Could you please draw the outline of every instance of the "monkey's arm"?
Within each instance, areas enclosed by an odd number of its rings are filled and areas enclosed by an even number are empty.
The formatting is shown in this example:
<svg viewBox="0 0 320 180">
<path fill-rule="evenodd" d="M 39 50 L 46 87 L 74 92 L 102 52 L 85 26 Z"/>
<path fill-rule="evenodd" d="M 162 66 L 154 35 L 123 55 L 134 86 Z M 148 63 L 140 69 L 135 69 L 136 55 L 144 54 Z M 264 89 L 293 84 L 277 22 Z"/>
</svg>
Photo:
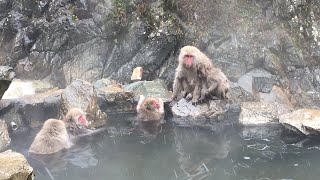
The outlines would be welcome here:
<svg viewBox="0 0 320 180">
<path fill-rule="evenodd" d="M 139 112 L 141 107 L 141 105 L 145 98 L 145 96 L 141 95 L 140 96 L 139 101 L 137 107 L 136 108 L 137 112 Z"/>
<path fill-rule="evenodd" d="M 183 72 L 181 66 L 179 65 L 176 70 L 175 77 L 173 85 L 173 94 L 172 99 L 175 100 L 177 99 L 179 93 L 184 90 L 183 84 L 184 78 Z"/>
<path fill-rule="evenodd" d="M 202 84 L 203 84 L 200 78 L 198 77 L 197 81 L 195 85 L 195 88 L 193 92 L 192 104 L 194 105 L 198 103 L 199 103 L 202 89 Z"/>
</svg>

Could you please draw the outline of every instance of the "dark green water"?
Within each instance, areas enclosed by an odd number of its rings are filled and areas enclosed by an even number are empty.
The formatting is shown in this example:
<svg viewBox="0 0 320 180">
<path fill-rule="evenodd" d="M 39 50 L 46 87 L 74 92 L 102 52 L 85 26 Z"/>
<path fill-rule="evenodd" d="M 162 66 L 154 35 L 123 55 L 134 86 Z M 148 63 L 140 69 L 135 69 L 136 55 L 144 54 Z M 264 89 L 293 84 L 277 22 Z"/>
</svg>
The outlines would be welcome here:
<svg viewBox="0 0 320 180">
<path fill-rule="evenodd" d="M 133 127 L 127 120 L 132 119 L 134 115 L 118 115 L 113 117 L 108 126 L 107 131 L 88 137 L 82 138 L 69 150 L 50 156 L 40 157 L 28 156 L 27 149 L 37 131 L 32 132 L 22 138 L 12 137 L 12 149 L 23 153 L 34 168 L 36 175 L 36 180 L 49 180 L 53 178 L 57 180 L 101 180 L 105 179 L 120 180 L 169 180 L 184 179 L 188 180 L 213 179 L 219 180 L 248 179 L 257 179 L 261 180 L 274 179 L 280 179 L 284 180 L 291 179 L 297 180 L 320 179 L 320 148 L 317 144 L 307 147 L 303 147 L 298 144 L 287 144 L 278 136 L 262 137 L 253 138 L 243 137 L 241 129 L 236 127 L 231 127 L 218 134 L 204 130 L 174 127 L 169 123 L 161 125 L 158 130 L 152 134 L 145 128 Z"/>
</svg>

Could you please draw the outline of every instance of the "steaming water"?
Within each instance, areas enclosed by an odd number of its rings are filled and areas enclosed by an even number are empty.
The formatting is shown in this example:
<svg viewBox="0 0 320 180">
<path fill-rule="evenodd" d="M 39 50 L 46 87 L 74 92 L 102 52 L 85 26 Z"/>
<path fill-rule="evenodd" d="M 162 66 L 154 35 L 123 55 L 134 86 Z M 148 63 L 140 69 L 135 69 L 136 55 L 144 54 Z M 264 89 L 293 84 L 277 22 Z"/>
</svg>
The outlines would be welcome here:
<svg viewBox="0 0 320 180">
<path fill-rule="evenodd" d="M 82 138 L 69 150 L 51 156 L 37 157 L 27 155 L 27 149 L 38 130 L 34 131 L 27 135 L 12 136 L 12 149 L 22 153 L 26 156 L 29 162 L 34 168 L 37 180 L 49 180 L 53 178 L 57 180 L 83 180 L 87 179 L 94 180 L 110 179 L 115 180 L 185 180 L 215 179 L 220 180 L 243 179 L 280 179 L 284 180 L 291 179 L 320 179 L 320 149 L 318 145 L 303 147 L 298 144 L 286 144 L 279 137 L 257 138 L 250 138 L 246 139 L 241 137 L 241 130 L 233 126 L 218 134 L 204 130 L 173 127 L 170 123 L 162 124 L 158 134 L 151 134 L 144 129 L 132 126 L 127 120 L 132 119 L 134 115 L 114 115 L 108 126 L 108 132 L 102 132 L 90 137 Z"/>
</svg>

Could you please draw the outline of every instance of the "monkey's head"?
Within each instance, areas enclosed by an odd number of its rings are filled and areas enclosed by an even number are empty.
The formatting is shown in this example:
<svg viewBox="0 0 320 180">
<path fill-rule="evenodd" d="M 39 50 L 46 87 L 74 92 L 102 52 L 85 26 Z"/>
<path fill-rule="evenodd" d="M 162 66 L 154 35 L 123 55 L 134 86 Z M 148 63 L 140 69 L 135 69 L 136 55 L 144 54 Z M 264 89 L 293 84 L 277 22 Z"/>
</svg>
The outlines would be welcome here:
<svg viewBox="0 0 320 180">
<path fill-rule="evenodd" d="M 200 51 L 199 49 L 193 46 L 184 46 L 181 50 L 179 56 L 179 63 L 181 63 L 187 68 L 193 68 L 197 64 L 197 60 L 196 59 Z"/>
<path fill-rule="evenodd" d="M 156 100 L 151 100 L 145 103 L 145 108 L 150 111 L 152 111 L 156 109 L 159 109 L 160 107 L 160 103 Z"/>
<path fill-rule="evenodd" d="M 88 122 L 86 118 L 85 113 L 81 110 L 77 108 L 74 108 L 70 109 L 65 117 L 64 122 L 65 120 L 66 126 L 69 130 L 74 131 L 77 129 L 81 129 L 89 127 L 88 126 Z"/>
</svg>

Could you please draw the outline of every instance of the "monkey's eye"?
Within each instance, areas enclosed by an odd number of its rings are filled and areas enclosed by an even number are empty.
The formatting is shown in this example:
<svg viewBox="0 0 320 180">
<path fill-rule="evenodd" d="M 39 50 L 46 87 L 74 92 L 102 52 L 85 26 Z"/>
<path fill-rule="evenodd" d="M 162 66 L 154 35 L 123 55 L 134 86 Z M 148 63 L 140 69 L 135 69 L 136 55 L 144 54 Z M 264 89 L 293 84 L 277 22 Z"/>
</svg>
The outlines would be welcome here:
<svg viewBox="0 0 320 180">
<path fill-rule="evenodd" d="M 185 55 L 185 57 L 190 58 L 194 57 L 191 55 Z"/>
</svg>

